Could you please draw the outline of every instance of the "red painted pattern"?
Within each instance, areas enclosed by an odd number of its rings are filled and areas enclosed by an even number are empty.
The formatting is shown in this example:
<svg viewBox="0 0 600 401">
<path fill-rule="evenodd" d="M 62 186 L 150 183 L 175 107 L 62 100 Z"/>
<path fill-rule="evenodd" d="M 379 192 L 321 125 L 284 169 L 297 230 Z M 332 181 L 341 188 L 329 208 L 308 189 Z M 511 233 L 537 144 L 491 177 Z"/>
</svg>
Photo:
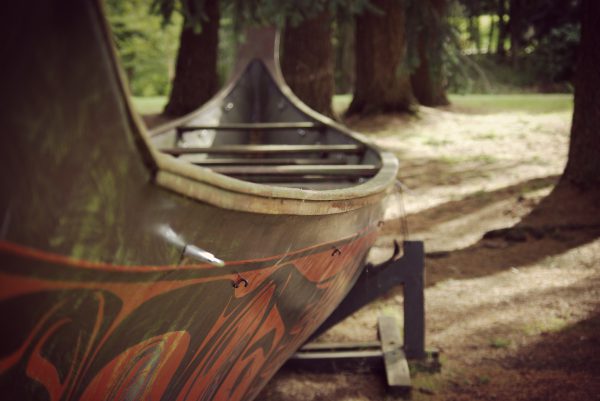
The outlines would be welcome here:
<svg viewBox="0 0 600 401">
<path fill-rule="evenodd" d="M 219 275 L 197 274 L 212 269 L 206 266 L 186 267 L 190 277 L 169 281 L 169 273 L 174 267 L 161 266 L 133 267 L 133 273 L 153 271 L 166 273 L 157 281 L 139 281 L 116 274 L 131 267 L 78 261 L 5 242 L 0 243 L 0 320 L 17 318 L 19 323 L 11 326 L 6 320 L 3 325 L 11 328 L 3 337 L 3 344 L 15 344 L 14 348 L 0 353 L 0 392 L 31 399 L 70 400 L 250 400 L 257 394 L 265 383 L 331 312 L 344 296 L 360 268 L 359 264 L 375 237 L 375 232 L 366 232 L 338 245 L 338 252 L 328 245 L 295 251 L 296 258 L 283 255 L 261 260 L 273 262 L 242 273 L 251 285 L 235 289 L 230 285 L 235 276 L 230 269 Z M 64 280 L 66 268 L 92 269 L 105 276 L 96 280 Z M 56 277 L 36 276 L 36 266 L 43 266 L 56 270 Z M 23 269 L 9 269 L 4 260 L 22 265 Z M 235 262 L 227 265 L 245 267 L 250 263 Z M 22 310 L 13 310 L 17 304 Z"/>
</svg>

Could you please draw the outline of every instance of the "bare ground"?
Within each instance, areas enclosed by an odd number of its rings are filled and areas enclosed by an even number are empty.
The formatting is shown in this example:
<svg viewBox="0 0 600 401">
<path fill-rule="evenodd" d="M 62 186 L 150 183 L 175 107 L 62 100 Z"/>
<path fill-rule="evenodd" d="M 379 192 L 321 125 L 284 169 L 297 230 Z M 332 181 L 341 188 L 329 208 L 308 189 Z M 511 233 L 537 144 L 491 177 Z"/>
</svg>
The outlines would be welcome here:
<svg viewBox="0 0 600 401">
<path fill-rule="evenodd" d="M 552 192 L 566 160 L 570 122 L 570 113 L 527 114 L 523 113 L 479 113 L 450 107 L 444 110 L 422 108 L 418 117 L 385 117 L 348 122 L 353 128 L 368 135 L 383 148 L 393 151 L 401 161 L 400 178 L 408 188 L 389 205 L 383 234 L 374 253 L 375 258 L 389 254 L 392 239 L 401 239 L 399 217 L 406 209 L 411 239 L 424 239 L 428 254 L 426 258 L 426 296 L 427 346 L 441 350 L 443 370 L 436 374 L 417 372 L 413 377 L 412 398 L 416 400 L 600 400 L 600 203 L 598 192 L 586 193 L 562 184 Z M 264 401 L 311 400 L 394 400 L 398 398 L 387 393 L 383 376 L 367 373 L 312 374 L 281 370 L 257 398 Z M 321 336 L 320 341 L 349 341 L 372 340 L 376 338 L 376 321 L 379 314 L 400 315 L 402 298 L 400 289 L 367 307 Z"/>
</svg>

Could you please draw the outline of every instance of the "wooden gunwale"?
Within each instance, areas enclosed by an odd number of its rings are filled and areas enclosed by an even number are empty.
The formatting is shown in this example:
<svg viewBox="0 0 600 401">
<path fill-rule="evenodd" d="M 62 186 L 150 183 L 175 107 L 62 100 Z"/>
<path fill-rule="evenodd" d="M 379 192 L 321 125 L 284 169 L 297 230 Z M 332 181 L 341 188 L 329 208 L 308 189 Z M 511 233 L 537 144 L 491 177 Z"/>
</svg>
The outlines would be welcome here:
<svg viewBox="0 0 600 401">
<path fill-rule="evenodd" d="M 270 77 L 276 84 L 282 95 L 290 104 L 301 112 L 311 124 L 321 125 L 344 134 L 352 143 L 346 152 L 358 152 L 358 148 L 362 148 L 364 152 L 373 152 L 381 159 L 377 162 L 381 167 L 377 173 L 370 178 L 344 188 L 317 190 L 272 185 L 246 181 L 215 172 L 199 163 L 195 165 L 191 162 L 174 157 L 172 153 L 196 152 L 192 150 L 173 150 L 168 154 L 164 154 L 154 147 L 149 145 L 157 165 L 156 182 L 161 186 L 216 206 L 256 213 L 305 215 L 340 213 L 360 208 L 372 203 L 380 201 L 393 186 L 398 168 L 398 162 L 391 153 L 381 151 L 363 136 L 314 111 L 300 101 L 291 91 L 283 79 L 279 66 L 277 50 L 279 37 L 270 32 L 259 32 L 258 36 L 262 35 L 273 43 L 268 49 L 264 45 L 260 50 L 242 48 L 238 56 L 237 65 L 228 84 L 204 106 L 188 115 L 156 128 L 149 134 L 143 133 L 143 140 L 149 144 L 151 138 L 156 139 L 168 133 L 177 132 L 178 127 L 193 126 L 212 126 L 217 124 L 195 124 L 193 120 L 209 111 L 220 110 L 228 96 L 250 61 L 258 60 L 265 66 Z M 208 150 L 202 147 L 202 151 L 220 154 L 221 150 Z M 237 156 L 247 151 L 247 147 L 235 154 Z M 345 144 L 330 144 L 329 146 L 347 145 Z M 287 150 L 280 154 L 290 153 Z"/>
<path fill-rule="evenodd" d="M 215 125 L 214 124 L 200 125 L 199 124 L 182 126 L 177 127 L 177 131 L 182 132 L 201 130 L 216 130 L 220 131 L 227 130 L 237 130 L 241 131 L 262 130 L 266 131 L 271 130 L 298 129 L 302 129 L 309 130 L 314 129 L 319 130 L 325 127 L 323 124 L 319 124 L 307 121 L 305 122 L 274 122 L 252 123 L 227 123 Z"/>
<path fill-rule="evenodd" d="M 317 153 L 332 153 L 359 154 L 364 152 L 365 147 L 359 144 L 323 145 L 266 145 L 228 145 L 200 147 L 189 147 L 167 148 L 159 149 L 163 153 L 175 156 L 187 154 L 229 154 L 240 155 L 263 154 L 287 154 L 300 153 L 304 154 Z"/>
</svg>

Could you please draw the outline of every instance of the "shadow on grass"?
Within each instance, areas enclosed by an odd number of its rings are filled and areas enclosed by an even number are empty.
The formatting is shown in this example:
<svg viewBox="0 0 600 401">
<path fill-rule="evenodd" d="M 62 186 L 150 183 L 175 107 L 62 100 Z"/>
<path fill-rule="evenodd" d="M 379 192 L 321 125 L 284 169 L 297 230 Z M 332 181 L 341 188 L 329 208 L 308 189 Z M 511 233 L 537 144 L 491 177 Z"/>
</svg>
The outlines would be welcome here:
<svg viewBox="0 0 600 401">
<path fill-rule="evenodd" d="M 401 181 L 409 188 L 418 188 L 421 190 L 433 187 L 449 185 L 456 186 L 469 180 L 487 178 L 499 172 L 510 170 L 520 166 L 530 164 L 526 161 L 520 162 L 502 162 L 488 156 L 482 155 L 465 158 L 458 156 L 456 158 L 426 159 L 404 159 L 402 156 L 402 151 L 393 151 L 402 162 L 398 178 Z"/>
<path fill-rule="evenodd" d="M 450 401 L 485 400 L 542 401 L 588 401 L 600 399 L 600 309 L 588 318 L 561 331 L 545 334 L 538 342 L 520 349 L 517 354 L 501 360 L 502 369 L 486 372 L 488 383 L 463 386 L 444 399 Z"/>
<path fill-rule="evenodd" d="M 442 399 L 446 401 L 475 401 L 500 400 L 523 401 L 591 401 L 600 399 L 600 310 L 589 318 L 559 332 L 547 334 L 534 344 L 521 348 L 516 355 L 501 360 L 501 367 L 481 368 L 464 382 L 456 383 L 448 388 Z"/>
<path fill-rule="evenodd" d="M 532 211 L 513 226 L 487 233 L 476 243 L 464 248 L 449 252 L 443 252 L 428 255 L 426 260 L 427 276 L 427 285 L 432 285 L 442 280 L 481 277 L 514 267 L 524 267 L 549 257 L 562 254 L 571 249 L 584 245 L 600 237 L 600 190 L 584 191 L 559 183 L 550 194 L 539 203 Z M 446 206 L 445 218 L 450 217 L 451 204 Z M 444 220 L 438 217 L 437 223 Z M 423 213 L 434 213 L 432 210 Z M 482 207 L 477 202 L 476 207 Z"/>
<path fill-rule="evenodd" d="M 438 224 L 441 224 L 457 218 L 457 211 L 462 215 L 472 214 L 488 206 L 511 198 L 515 199 L 525 193 L 534 191 L 555 185 L 559 177 L 556 175 L 545 177 L 535 178 L 512 185 L 491 191 L 479 191 L 458 200 L 449 201 L 432 208 L 416 213 L 407 216 L 412 231 L 421 231 Z"/>
<path fill-rule="evenodd" d="M 557 332 L 544 334 L 538 342 L 529 346 L 522 348 L 516 356 L 508 358 L 504 363 L 509 367 L 517 369 L 548 370 L 566 370 L 570 372 L 585 372 L 595 375 L 600 386 L 600 307 L 590 317 L 564 329 Z M 600 391 L 595 395 L 600 396 Z"/>
<path fill-rule="evenodd" d="M 530 280 L 517 275 L 496 280 L 494 290 L 500 290 L 501 295 L 484 298 L 475 304 L 465 305 L 459 308 L 446 310 L 441 320 L 436 323 L 445 330 L 471 323 L 473 329 L 469 331 L 469 338 L 490 339 L 491 348 L 506 348 L 512 343 L 511 337 L 539 336 L 543 339 L 549 338 L 565 330 L 566 322 L 571 311 L 568 305 L 588 305 L 593 302 L 595 289 L 600 285 L 600 275 L 596 274 L 566 284 L 539 288 L 534 281 L 530 288 L 512 284 L 519 280 Z M 540 368 L 551 367 L 551 364 L 543 359 L 538 360 L 538 354 L 545 353 L 542 345 L 536 353 L 530 351 L 530 345 L 506 366 L 534 368 L 533 364 L 538 363 Z M 553 357 L 579 363 L 577 359 L 584 356 L 584 352 L 579 350 L 570 355 L 556 356 L 561 353 L 558 346 L 553 350 Z M 513 306 L 521 311 L 528 308 L 537 311 L 533 317 L 525 320 L 517 313 L 511 313 Z M 600 347 L 600 331 L 592 337 L 582 334 L 580 338 L 591 339 L 596 347 Z M 479 324 L 478 322 L 488 321 L 491 313 L 495 314 L 493 324 Z M 565 300 L 564 306 L 558 308 L 553 300 Z M 600 321 L 589 327 L 599 329 Z M 560 363 L 556 363 L 555 368 L 561 369 Z M 593 360 L 599 363 L 600 355 Z M 499 339 L 500 343 L 495 343 L 492 339 Z M 507 342 L 502 345 L 502 338 Z M 465 291 L 469 288 L 476 288 L 466 286 Z M 565 347 L 564 352 L 570 352 Z M 493 279 L 487 283 L 494 283 Z M 597 369 L 600 373 L 600 364 Z M 506 295 L 506 289 L 510 289 Z"/>
</svg>

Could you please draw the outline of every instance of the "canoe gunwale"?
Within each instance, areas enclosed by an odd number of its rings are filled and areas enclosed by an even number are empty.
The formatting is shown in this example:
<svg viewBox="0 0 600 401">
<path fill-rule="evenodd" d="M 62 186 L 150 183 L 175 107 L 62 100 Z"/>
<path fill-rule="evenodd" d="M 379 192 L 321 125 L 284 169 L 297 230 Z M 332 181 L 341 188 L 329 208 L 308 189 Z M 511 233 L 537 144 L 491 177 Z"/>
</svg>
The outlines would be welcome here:
<svg viewBox="0 0 600 401">
<path fill-rule="evenodd" d="M 139 130 L 145 142 L 150 149 L 157 166 L 155 180 L 158 185 L 187 196 L 220 207 L 241 211 L 270 214 L 321 215 L 340 213 L 358 209 L 381 200 L 393 186 L 398 169 L 398 161 L 392 153 L 382 151 L 362 135 L 311 109 L 295 96 L 283 78 L 279 65 L 277 50 L 280 36 L 276 33 L 270 48 L 264 47 L 256 52 L 238 57 L 237 64 L 229 81 L 211 100 L 194 112 L 160 126 L 149 132 Z M 227 96 L 235 87 L 238 80 L 252 60 L 260 61 L 288 101 L 307 117 L 307 121 L 323 127 L 329 127 L 342 133 L 363 147 L 365 151 L 369 150 L 378 155 L 380 168 L 375 175 L 364 182 L 337 189 L 316 190 L 286 187 L 251 182 L 217 173 L 206 167 L 196 165 L 161 152 L 151 144 L 151 138 L 172 132 L 185 124 L 190 122 L 208 110 L 222 104 Z"/>
<path fill-rule="evenodd" d="M 340 213 L 354 210 L 379 201 L 385 196 L 390 185 L 389 178 L 394 178 L 397 170 L 397 162 L 394 156 L 388 153 L 382 153 L 382 168 L 374 177 L 362 184 L 341 189 L 319 191 L 275 186 L 244 181 L 217 173 L 207 168 L 193 165 L 170 156 L 160 154 L 156 155 L 159 167 L 155 179 L 158 185 L 212 205 L 234 210 L 250 212 L 272 214 L 319 215 Z"/>
</svg>

